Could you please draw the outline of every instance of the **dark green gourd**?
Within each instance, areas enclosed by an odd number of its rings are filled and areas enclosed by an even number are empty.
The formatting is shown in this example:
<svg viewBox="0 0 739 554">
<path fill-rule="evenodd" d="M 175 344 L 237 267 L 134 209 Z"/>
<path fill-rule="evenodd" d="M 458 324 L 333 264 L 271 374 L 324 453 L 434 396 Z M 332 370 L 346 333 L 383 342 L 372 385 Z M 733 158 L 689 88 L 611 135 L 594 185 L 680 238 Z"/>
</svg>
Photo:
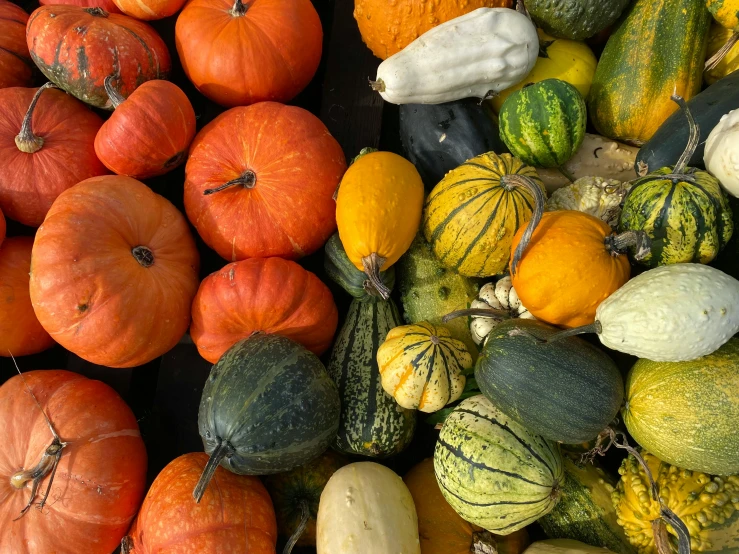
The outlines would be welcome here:
<svg viewBox="0 0 739 554">
<path fill-rule="evenodd" d="M 371 286 L 365 273 L 356 268 L 348 257 L 337 232 L 332 235 L 327 242 L 324 249 L 324 268 L 327 275 L 353 297 L 363 301 L 375 301 L 380 299 L 379 293 Z M 391 266 L 387 271 L 380 272 L 382 281 L 391 291 L 395 283 L 395 266 Z"/>
<path fill-rule="evenodd" d="M 535 23 L 547 33 L 556 37 L 574 40 L 583 40 L 594 36 L 614 23 L 631 0 L 526 0 L 525 5 Z"/>
</svg>

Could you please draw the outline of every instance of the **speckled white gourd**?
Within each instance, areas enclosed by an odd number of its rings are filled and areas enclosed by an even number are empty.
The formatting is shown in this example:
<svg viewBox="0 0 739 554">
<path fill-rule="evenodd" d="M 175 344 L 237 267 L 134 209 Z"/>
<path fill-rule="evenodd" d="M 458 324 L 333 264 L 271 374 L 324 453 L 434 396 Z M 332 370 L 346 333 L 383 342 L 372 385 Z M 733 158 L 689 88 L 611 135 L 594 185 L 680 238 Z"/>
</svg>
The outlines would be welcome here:
<svg viewBox="0 0 739 554">
<path fill-rule="evenodd" d="M 714 352 L 739 331 L 739 281 L 717 269 L 705 265 L 684 263 L 663 266 L 647 271 L 632 279 L 601 303 L 596 311 L 596 321 L 601 324 L 600 340 L 606 347 L 653 361 L 688 361 Z"/>
<path fill-rule="evenodd" d="M 739 198 L 739 110 L 734 110 L 723 116 L 719 122 L 710 133 L 705 143 L 704 160 L 706 169 L 717 178 L 727 193 Z"/>
</svg>

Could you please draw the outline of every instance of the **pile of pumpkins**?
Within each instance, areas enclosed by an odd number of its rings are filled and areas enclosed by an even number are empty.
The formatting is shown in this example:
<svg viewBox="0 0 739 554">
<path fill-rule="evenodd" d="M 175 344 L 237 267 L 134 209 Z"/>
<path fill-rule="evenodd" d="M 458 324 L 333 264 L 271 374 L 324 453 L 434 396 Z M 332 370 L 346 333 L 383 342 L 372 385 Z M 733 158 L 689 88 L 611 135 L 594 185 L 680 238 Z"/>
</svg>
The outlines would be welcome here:
<svg viewBox="0 0 739 554">
<path fill-rule="evenodd" d="M 70 371 L 48 370 L 21 373 L 0 386 L 0 552 L 147 554 L 173 552 L 269 554 L 282 534 L 286 550 L 315 545 L 318 554 L 538 554 L 739 552 L 739 280 L 712 265 L 735 231 L 731 197 L 739 197 L 739 0 L 437 0 L 355 0 L 355 18 L 364 42 L 381 61 L 370 87 L 386 101 L 398 105 L 404 155 L 367 148 L 350 161 L 318 117 L 288 103 L 313 79 L 321 58 L 323 30 L 310 0 L 44 0 L 30 16 L 15 4 L 0 2 L 0 353 L 21 358 L 58 345 L 93 364 L 116 369 L 144 365 L 172 349 L 188 331 L 200 355 L 213 365 L 202 392 L 197 422 L 205 451 L 176 457 L 146 489 L 147 453 L 134 414 L 111 387 Z M 176 51 L 187 79 L 223 112 L 199 130 L 191 99 L 169 80 L 173 55 L 148 21 L 174 16 Z M 402 479 L 382 462 L 408 449 L 418 424 L 439 427 L 434 449 Z M 143 182 L 184 165 L 184 214 Z M 325 276 L 352 301 L 341 317 L 329 285 L 295 261 L 315 253 L 323 256 Z M 202 280 L 194 232 L 228 264 Z M 617 448 L 629 450 L 615 479 L 592 459 Z M 6 217 L 35 230 L 32 236 L 6 237 Z M 535 523 L 550 539 L 529 543 L 527 527 Z M 625 376 L 613 359 L 636 358 Z M 31 88 L 40 72 L 49 82 Z"/>
</svg>

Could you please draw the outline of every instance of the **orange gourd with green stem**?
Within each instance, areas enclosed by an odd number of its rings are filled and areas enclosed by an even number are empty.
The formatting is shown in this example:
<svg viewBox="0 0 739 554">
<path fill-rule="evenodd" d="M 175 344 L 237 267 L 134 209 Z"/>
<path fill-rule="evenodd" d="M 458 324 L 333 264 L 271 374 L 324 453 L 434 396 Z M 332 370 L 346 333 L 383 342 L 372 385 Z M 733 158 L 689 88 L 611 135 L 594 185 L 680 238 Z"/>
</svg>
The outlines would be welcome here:
<svg viewBox="0 0 739 554">
<path fill-rule="evenodd" d="M 424 188 L 420 175 L 411 162 L 396 154 L 364 149 L 346 172 L 339 186 L 336 203 L 336 217 L 340 239 L 351 262 L 359 269 L 366 273 L 370 282 L 385 300 L 389 297 L 390 291 L 380 278 L 380 270 L 387 270 L 407 251 L 415 236 L 420 223 L 424 197 Z"/>
</svg>

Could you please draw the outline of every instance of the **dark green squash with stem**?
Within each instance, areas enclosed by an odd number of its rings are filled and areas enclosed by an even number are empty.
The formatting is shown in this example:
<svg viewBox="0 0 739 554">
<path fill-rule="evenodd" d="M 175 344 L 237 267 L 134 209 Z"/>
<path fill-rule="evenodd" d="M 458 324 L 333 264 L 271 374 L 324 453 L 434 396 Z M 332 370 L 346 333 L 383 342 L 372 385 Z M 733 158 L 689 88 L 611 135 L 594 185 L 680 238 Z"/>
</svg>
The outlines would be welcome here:
<svg viewBox="0 0 739 554">
<path fill-rule="evenodd" d="M 353 297 L 361 301 L 376 301 L 381 299 L 379 294 L 369 281 L 367 275 L 353 264 L 348 257 L 337 232 L 330 237 L 325 246 L 324 253 L 324 268 L 328 277 L 338 284 Z M 393 265 L 386 271 L 380 271 L 380 277 L 387 289 L 392 290 L 395 283 L 395 266 Z"/>
</svg>

